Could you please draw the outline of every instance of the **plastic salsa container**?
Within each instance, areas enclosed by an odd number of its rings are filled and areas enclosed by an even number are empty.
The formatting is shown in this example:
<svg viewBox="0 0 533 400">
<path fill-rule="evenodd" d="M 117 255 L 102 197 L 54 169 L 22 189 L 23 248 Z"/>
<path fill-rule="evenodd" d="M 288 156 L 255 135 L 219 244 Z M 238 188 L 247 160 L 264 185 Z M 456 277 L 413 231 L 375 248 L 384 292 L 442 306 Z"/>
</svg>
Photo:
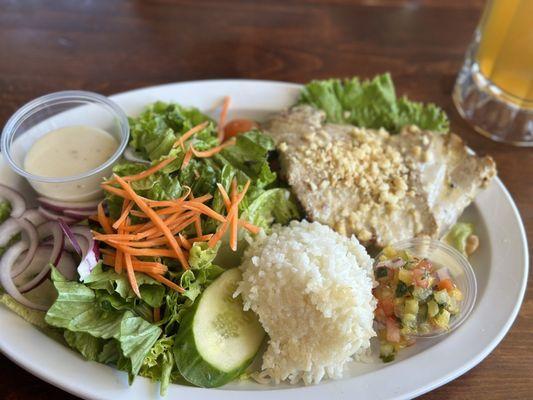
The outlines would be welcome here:
<svg viewBox="0 0 533 400">
<path fill-rule="evenodd" d="M 468 260 L 459 252 L 445 243 L 427 238 L 418 238 L 389 245 L 375 258 L 374 273 L 377 283 L 374 294 L 378 300 L 375 316 L 378 334 L 380 341 L 380 356 L 385 362 L 392 361 L 399 350 L 414 343 L 417 338 L 432 338 L 447 334 L 456 329 L 466 320 L 473 308 L 477 292 L 477 286 L 474 272 Z"/>
</svg>

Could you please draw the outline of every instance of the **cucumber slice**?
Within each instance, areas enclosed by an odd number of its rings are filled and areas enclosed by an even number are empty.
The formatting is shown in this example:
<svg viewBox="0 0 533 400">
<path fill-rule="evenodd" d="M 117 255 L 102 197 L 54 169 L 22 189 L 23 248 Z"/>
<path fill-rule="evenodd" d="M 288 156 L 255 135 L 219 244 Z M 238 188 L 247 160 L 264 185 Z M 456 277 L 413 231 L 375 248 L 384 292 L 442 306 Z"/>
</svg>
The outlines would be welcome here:
<svg viewBox="0 0 533 400">
<path fill-rule="evenodd" d="M 239 269 L 232 269 L 225 272 L 206 288 L 194 307 L 187 311 L 183 318 L 175 340 L 174 353 L 175 361 L 181 375 L 192 384 L 203 387 L 217 387 L 225 384 L 242 374 L 251 363 L 258 351 L 264 338 L 265 334 L 255 314 L 250 311 L 243 311 L 241 299 L 232 296 L 241 277 Z"/>
</svg>

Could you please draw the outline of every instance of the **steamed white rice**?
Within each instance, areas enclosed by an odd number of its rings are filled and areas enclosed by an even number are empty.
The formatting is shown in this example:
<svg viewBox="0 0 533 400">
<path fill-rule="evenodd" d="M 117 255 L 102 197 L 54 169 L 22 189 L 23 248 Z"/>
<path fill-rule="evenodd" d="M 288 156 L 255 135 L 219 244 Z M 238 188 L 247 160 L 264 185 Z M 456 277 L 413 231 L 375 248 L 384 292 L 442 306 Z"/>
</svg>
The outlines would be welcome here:
<svg viewBox="0 0 533 400">
<path fill-rule="evenodd" d="M 275 228 L 270 236 L 259 236 L 246 251 L 241 269 L 243 273 L 243 281 L 239 284 L 236 295 L 242 294 L 245 309 L 251 309 L 258 314 L 261 324 L 270 337 L 267 349 L 263 357 L 261 377 L 278 383 L 285 380 L 295 384 L 301 380 L 306 384 L 317 383 L 324 378 L 341 378 L 344 364 L 366 353 L 370 346 L 370 338 L 376 335 L 372 327 L 375 302 L 373 295 L 372 260 L 354 236 L 349 239 L 338 234 L 329 227 L 316 223 L 294 221 L 288 226 Z"/>
</svg>

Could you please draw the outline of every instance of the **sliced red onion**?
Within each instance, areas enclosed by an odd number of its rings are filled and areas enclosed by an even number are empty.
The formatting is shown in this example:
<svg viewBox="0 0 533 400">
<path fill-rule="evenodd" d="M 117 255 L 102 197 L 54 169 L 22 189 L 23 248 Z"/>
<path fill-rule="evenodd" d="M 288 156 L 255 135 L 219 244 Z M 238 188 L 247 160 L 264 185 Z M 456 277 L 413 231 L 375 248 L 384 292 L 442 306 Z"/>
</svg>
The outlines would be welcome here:
<svg viewBox="0 0 533 400">
<path fill-rule="evenodd" d="M 53 221 L 49 221 L 38 226 L 37 230 L 40 242 L 49 237 L 52 236 L 52 250 L 49 262 L 55 265 L 58 265 L 58 263 L 61 258 L 64 246 L 64 237 L 63 232 L 58 222 Z"/>
<path fill-rule="evenodd" d="M 58 221 L 59 225 L 61 228 L 63 232 L 72 246 L 73 249 L 81 258 L 83 253 L 81 247 L 74 233 L 69 225 L 61 218 L 59 218 Z"/>
<path fill-rule="evenodd" d="M 76 269 L 77 265 L 72 256 L 65 252 L 61 257 L 60 261 L 56 264 L 49 263 L 49 260 L 52 256 L 53 249 L 48 246 L 40 246 L 37 251 L 33 261 L 23 274 L 20 275 L 15 282 L 16 286 L 19 280 L 18 290 L 23 294 L 34 289 L 44 282 L 49 277 L 51 269 L 51 265 L 55 265 L 56 267 L 67 280 L 75 280 L 77 277 Z"/>
<path fill-rule="evenodd" d="M 101 200 L 94 200 L 83 202 L 69 202 L 56 200 L 43 197 L 38 197 L 37 200 L 42 206 L 44 208 L 49 210 L 58 212 L 62 213 L 66 210 L 79 211 L 95 211 L 98 204 Z"/>
<path fill-rule="evenodd" d="M 34 209 L 29 209 L 24 212 L 21 218 L 24 218 L 31 222 L 33 225 L 37 226 L 43 224 L 47 220 L 45 216 L 36 208 L 32 208 Z"/>
<path fill-rule="evenodd" d="M 21 193 L 5 185 L 0 184 L 0 198 L 8 201 L 11 205 L 11 217 L 17 218 L 21 217 L 26 209 L 26 202 L 24 198 Z"/>
<path fill-rule="evenodd" d="M 38 207 L 39 212 L 43 214 L 48 220 L 59 221 L 57 220 L 62 219 L 65 223 L 70 225 L 71 224 L 78 222 L 78 219 L 73 218 L 69 217 L 63 215 L 50 210 L 44 208 L 40 206 L 41 207 Z"/>
<path fill-rule="evenodd" d="M 88 245 L 86 240 L 85 237 L 78 235 L 75 234 L 74 236 L 80 248 L 81 249 L 88 248 Z M 64 250 L 69 251 L 67 252 L 77 253 L 70 240 L 65 240 L 64 243 Z"/>
<path fill-rule="evenodd" d="M 448 269 L 444 267 L 439 269 L 436 272 L 436 274 L 439 280 L 442 281 L 447 279 L 451 279 L 451 277 Z"/>
<path fill-rule="evenodd" d="M 393 268 L 397 268 L 402 267 L 406 263 L 403 259 L 399 258 L 394 258 L 396 259 L 380 261 L 375 267 L 376 268 L 382 267 Z"/>
<path fill-rule="evenodd" d="M 7 249 L 0 261 L 0 282 L 5 291 L 17 301 L 23 305 L 36 310 L 46 311 L 49 307 L 32 302 L 22 295 L 15 285 L 15 284 L 11 275 L 12 269 L 15 262 L 24 251 L 28 250 L 29 254 L 29 244 L 24 241 L 20 241 Z"/>
<path fill-rule="evenodd" d="M 96 213 L 96 210 L 88 211 L 69 210 L 65 209 L 67 210 L 64 210 L 63 215 L 79 220 L 83 220 Z"/>
<path fill-rule="evenodd" d="M 126 160 L 145 164 L 150 164 L 150 161 L 144 159 L 137 153 L 136 153 L 134 149 L 130 147 L 127 147 L 124 152 L 123 155 Z"/>
<path fill-rule="evenodd" d="M 82 281 L 90 274 L 93 268 L 97 265 L 99 256 L 99 248 L 94 239 L 91 230 L 86 226 L 78 226 L 80 225 L 72 227 L 72 232 L 77 236 L 81 236 L 85 238 L 87 243 L 87 246 L 83 248 L 84 251 L 82 255 L 82 259 L 78 268 L 78 273 Z"/>
<path fill-rule="evenodd" d="M 12 277 L 15 277 L 24 271 L 28 267 L 31 262 L 39 244 L 39 240 L 38 233 L 35 227 L 32 223 L 25 219 L 22 218 L 17 220 L 22 229 L 22 231 L 26 233 L 26 238 L 22 238 L 22 242 L 27 243 L 28 249 L 24 258 L 19 262 L 12 266 L 11 271 Z"/>
<path fill-rule="evenodd" d="M 92 234 L 90 230 L 87 226 L 82 226 L 80 225 L 71 227 L 66 224 L 60 219 L 59 221 L 61 228 L 71 244 L 74 250 L 81 257 L 81 261 L 78 267 L 78 273 L 82 282 L 91 272 L 98 262 L 98 256 L 99 250 L 95 242 Z"/>
</svg>

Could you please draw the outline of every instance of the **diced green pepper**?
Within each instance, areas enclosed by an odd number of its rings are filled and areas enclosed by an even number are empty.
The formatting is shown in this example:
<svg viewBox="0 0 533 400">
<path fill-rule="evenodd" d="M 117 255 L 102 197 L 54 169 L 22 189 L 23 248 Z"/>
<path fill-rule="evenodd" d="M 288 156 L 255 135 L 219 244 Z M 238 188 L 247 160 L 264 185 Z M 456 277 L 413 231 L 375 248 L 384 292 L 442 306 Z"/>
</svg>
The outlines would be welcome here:
<svg viewBox="0 0 533 400">
<path fill-rule="evenodd" d="M 434 292 L 434 294 L 433 295 L 436 302 L 441 305 L 445 305 L 449 302 L 450 298 L 450 297 L 446 289 L 445 289 L 438 291 Z"/>
<path fill-rule="evenodd" d="M 422 287 L 416 286 L 413 290 L 412 294 L 414 295 L 412 296 L 421 301 L 425 301 L 432 293 L 432 291 L 431 289 L 427 289 Z"/>
</svg>

